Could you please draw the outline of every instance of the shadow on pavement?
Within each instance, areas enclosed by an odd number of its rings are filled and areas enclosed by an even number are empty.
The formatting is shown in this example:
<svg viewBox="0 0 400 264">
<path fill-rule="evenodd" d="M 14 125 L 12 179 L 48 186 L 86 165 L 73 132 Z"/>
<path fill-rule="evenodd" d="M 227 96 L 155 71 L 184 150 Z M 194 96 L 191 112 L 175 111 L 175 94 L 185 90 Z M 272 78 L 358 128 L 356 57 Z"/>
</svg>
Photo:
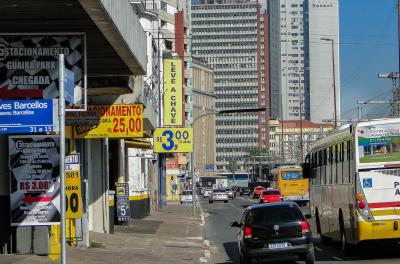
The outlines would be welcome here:
<svg viewBox="0 0 400 264">
<path fill-rule="evenodd" d="M 234 242 L 227 242 L 223 244 L 223 246 L 229 258 L 229 260 L 223 262 L 219 262 L 215 264 L 234 264 L 239 263 L 239 255 L 238 251 L 237 242 L 236 241 Z"/>
<path fill-rule="evenodd" d="M 371 242 L 367 244 L 361 244 L 353 248 L 351 256 L 345 256 L 341 251 L 339 243 L 333 242 L 326 244 L 321 244 L 320 239 L 316 238 L 318 239 L 314 239 L 314 246 L 323 250 L 315 250 L 316 261 L 341 261 L 335 258 L 335 257 L 345 261 L 353 261 L 374 260 L 374 259 L 378 260 L 400 258 L 400 245 L 396 243 L 387 243 L 382 241 L 376 242 Z"/>
</svg>

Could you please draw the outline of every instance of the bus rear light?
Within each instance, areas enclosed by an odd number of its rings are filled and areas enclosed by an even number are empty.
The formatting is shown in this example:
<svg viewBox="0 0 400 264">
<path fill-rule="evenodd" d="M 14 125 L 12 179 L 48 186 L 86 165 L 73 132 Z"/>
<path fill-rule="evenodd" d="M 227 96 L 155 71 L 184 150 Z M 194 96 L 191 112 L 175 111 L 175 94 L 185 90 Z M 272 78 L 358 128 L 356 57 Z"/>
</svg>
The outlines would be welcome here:
<svg viewBox="0 0 400 264">
<path fill-rule="evenodd" d="M 252 238 L 252 228 L 248 226 L 247 225 L 244 229 L 244 238 L 245 238 L 249 239 Z"/>
<path fill-rule="evenodd" d="M 364 201 L 360 201 L 359 203 L 358 201 L 358 208 L 363 209 L 366 207 L 366 203 Z"/>
<path fill-rule="evenodd" d="M 358 201 L 362 201 L 364 199 L 364 195 L 360 193 L 361 194 L 357 194 L 356 196 L 356 200 Z"/>
</svg>

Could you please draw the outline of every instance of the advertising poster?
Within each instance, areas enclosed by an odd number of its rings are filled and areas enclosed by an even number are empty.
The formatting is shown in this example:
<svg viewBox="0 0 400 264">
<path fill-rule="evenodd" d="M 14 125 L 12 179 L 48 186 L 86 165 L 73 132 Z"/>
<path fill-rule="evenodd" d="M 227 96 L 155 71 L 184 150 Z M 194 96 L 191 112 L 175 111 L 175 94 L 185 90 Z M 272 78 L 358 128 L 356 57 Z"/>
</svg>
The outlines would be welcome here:
<svg viewBox="0 0 400 264">
<path fill-rule="evenodd" d="M 193 151 L 193 128 L 156 128 L 154 132 L 153 138 L 154 142 L 154 152 L 159 153 L 184 153 Z"/>
<path fill-rule="evenodd" d="M 164 125 L 169 126 L 182 126 L 182 77 L 182 63 L 181 59 L 164 59 Z"/>
<path fill-rule="evenodd" d="M 84 35 L 61 35 L 53 34 L 49 35 L 29 34 L 24 35 L 20 34 L 2 34 L 0 37 L 0 94 L 2 94 L 3 99 L 7 99 L 7 94 L 21 95 L 17 97 L 32 97 L 48 99 L 58 98 L 58 58 L 59 54 L 65 54 L 65 65 L 67 69 L 73 72 L 75 87 L 75 97 L 71 104 L 80 104 L 82 99 L 82 90 L 85 86 L 84 81 L 85 58 L 84 53 Z M 32 91 L 36 91 L 35 96 L 27 96 L 26 92 L 32 95 Z"/>
<path fill-rule="evenodd" d="M 357 128 L 358 145 L 359 163 L 386 163 L 388 162 L 393 163 L 393 162 L 398 163 L 400 160 L 400 124 L 395 123 L 393 124 L 386 124 L 362 127 Z"/>
<path fill-rule="evenodd" d="M 80 153 L 69 154 L 65 159 L 65 176 L 66 192 L 65 190 L 66 196 L 66 218 L 71 219 L 82 218 L 82 203 L 81 184 L 80 161 Z"/>
<path fill-rule="evenodd" d="M 91 123 L 97 123 L 99 124 L 87 125 L 78 125 L 74 126 L 74 138 L 128 138 L 143 137 L 143 105 L 139 104 L 128 105 L 89 105 L 86 112 L 68 112 L 66 118 L 69 120 L 74 119 L 83 121 L 85 120 Z"/>
<path fill-rule="evenodd" d="M 11 226 L 17 226 L 53 225 L 59 224 L 60 218 L 60 190 L 59 167 L 59 136 L 9 136 L 9 162 L 10 174 L 11 196 Z"/>
</svg>

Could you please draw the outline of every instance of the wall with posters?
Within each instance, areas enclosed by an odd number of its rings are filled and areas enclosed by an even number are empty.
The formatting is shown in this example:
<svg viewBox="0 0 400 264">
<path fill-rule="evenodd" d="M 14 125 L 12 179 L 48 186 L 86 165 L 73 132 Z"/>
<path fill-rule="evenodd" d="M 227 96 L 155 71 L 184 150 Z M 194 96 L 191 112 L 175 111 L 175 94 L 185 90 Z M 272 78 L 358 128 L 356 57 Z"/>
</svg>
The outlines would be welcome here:
<svg viewBox="0 0 400 264">
<path fill-rule="evenodd" d="M 179 195 L 181 192 L 182 188 L 182 184 L 179 180 L 179 177 L 174 175 L 167 175 L 166 179 L 167 179 L 166 185 L 167 193 L 167 200 L 170 201 L 178 201 L 180 197 Z"/>
<path fill-rule="evenodd" d="M 0 253 L 12 253 L 7 250 L 7 245 L 6 247 L 7 242 L 10 237 L 11 233 L 10 222 L 9 223 L 10 215 L 10 209 L 9 211 L 10 206 L 9 199 L 10 195 L 9 190 L 9 180 L 8 165 L 8 161 L 6 158 L 2 158 L 0 161 L 0 206 L 2 209 L 2 217 L 0 217 L 0 230 L 3 230 L 0 233 Z M 8 155 L 8 142 L 6 136 L 0 135 L 0 157 L 7 157 Z"/>
</svg>

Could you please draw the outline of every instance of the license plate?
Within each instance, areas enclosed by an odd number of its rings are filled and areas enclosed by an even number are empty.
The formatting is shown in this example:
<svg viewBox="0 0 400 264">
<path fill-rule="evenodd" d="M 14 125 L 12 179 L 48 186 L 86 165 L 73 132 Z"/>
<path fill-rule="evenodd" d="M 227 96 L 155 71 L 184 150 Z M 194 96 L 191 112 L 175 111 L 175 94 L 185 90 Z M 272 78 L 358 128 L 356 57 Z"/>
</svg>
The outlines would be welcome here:
<svg viewBox="0 0 400 264">
<path fill-rule="evenodd" d="M 287 242 L 282 242 L 284 243 L 272 243 L 268 244 L 268 248 L 271 249 L 275 249 L 286 248 L 290 246 L 291 245 Z"/>
</svg>

